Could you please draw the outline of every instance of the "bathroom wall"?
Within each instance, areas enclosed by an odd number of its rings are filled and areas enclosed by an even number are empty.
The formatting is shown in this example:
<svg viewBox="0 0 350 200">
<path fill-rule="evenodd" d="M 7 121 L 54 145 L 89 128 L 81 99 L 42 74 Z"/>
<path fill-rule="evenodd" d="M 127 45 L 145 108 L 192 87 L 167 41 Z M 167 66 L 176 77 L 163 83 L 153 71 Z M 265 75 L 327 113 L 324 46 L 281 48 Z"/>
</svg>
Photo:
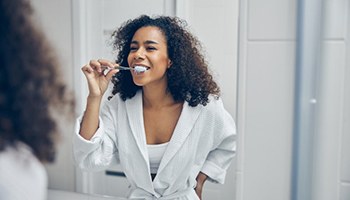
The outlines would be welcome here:
<svg viewBox="0 0 350 200">
<path fill-rule="evenodd" d="M 72 11 L 71 0 L 50 1 L 40 0 L 30 0 L 35 10 L 36 20 L 39 26 L 43 29 L 56 52 L 58 58 L 60 63 L 64 78 L 70 89 L 73 90 L 74 86 L 73 66 L 72 33 Z M 49 187 L 52 189 L 60 189 L 74 191 L 75 189 L 75 176 L 72 153 L 71 137 L 73 133 L 73 128 L 74 120 L 70 119 L 62 119 L 59 121 L 60 137 L 57 147 L 58 152 L 55 164 L 47 164 L 46 167 L 48 171 L 49 179 Z"/>
<path fill-rule="evenodd" d="M 230 113 L 235 119 L 236 115 L 237 93 L 237 78 L 238 48 L 238 34 L 239 12 L 239 0 L 218 0 L 214 1 L 210 0 L 177 0 L 177 15 L 184 19 L 189 23 L 189 27 L 200 40 L 205 50 L 206 56 L 215 78 L 219 83 L 222 90 L 222 95 L 226 107 Z"/>
<path fill-rule="evenodd" d="M 322 44 L 322 57 L 319 75 L 319 81 L 317 111 L 316 128 L 314 139 L 313 188 L 312 189 L 312 200 L 346 200 L 350 199 L 350 138 L 350 46 L 349 42 L 350 34 L 350 0 L 325 0 L 324 17 L 324 34 Z"/>
<path fill-rule="evenodd" d="M 294 82 L 296 31 L 296 0 L 241 0 L 240 5 L 239 59 L 238 90 L 238 115 L 239 151 L 237 177 L 237 200 L 255 200 L 260 199 L 267 200 L 286 200 L 290 199 L 292 144 Z"/>
<path fill-rule="evenodd" d="M 240 27 L 238 107 L 239 145 L 237 200 L 246 200 L 267 199 L 271 200 L 290 199 L 292 145 L 294 82 L 294 70 L 295 60 L 297 0 L 241 0 L 240 5 Z M 312 200 L 350 200 L 350 155 L 350 103 L 350 46 L 349 42 L 350 30 L 350 2 L 346 0 L 324 0 L 324 18 L 319 20 L 324 21 L 324 29 L 322 45 L 322 56 L 318 69 L 317 99 L 314 140 L 313 161 Z"/>
<path fill-rule="evenodd" d="M 236 121 L 237 107 L 237 94 L 238 52 L 237 54 L 239 39 L 238 41 L 239 5 L 239 0 L 218 0 L 214 1 L 210 0 L 177 0 L 177 15 L 187 21 L 192 32 L 199 38 L 202 43 L 209 63 L 215 78 L 218 82 L 221 88 L 223 101 L 226 108 Z M 236 194 L 236 161 L 234 161 L 228 170 L 224 186 L 207 182 L 203 191 L 203 199 L 212 199 L 231 200 Z"/>
</svg>

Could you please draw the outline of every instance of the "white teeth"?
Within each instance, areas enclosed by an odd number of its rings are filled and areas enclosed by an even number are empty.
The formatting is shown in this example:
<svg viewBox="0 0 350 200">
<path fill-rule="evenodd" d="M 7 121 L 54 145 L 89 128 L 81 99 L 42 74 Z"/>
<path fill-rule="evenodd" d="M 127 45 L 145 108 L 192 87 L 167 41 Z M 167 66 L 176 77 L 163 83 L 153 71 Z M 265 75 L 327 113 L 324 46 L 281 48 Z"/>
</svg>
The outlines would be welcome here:
<svg viewBox="0 0 350 200">
<path fill-rule="evenodd" d="M 138 73 L 142 73 L 146 71 L 147 69 L 147 67 L 143 66 L 135 66 L 134 69 L 135 72 Z"/>
</svg>

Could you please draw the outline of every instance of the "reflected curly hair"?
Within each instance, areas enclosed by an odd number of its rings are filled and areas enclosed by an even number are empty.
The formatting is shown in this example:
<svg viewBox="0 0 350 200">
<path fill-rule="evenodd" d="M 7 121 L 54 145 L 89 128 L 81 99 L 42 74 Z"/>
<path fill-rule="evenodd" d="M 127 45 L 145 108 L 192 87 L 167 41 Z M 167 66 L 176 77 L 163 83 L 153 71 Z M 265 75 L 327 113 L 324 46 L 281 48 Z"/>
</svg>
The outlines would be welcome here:
<svg viewBox="0 0 350 200">
<path fill-rule="evenodd" d="M 58 69 L 58 65 L 51 49 L 47 43 L 43 34 L 35 27 L 31 18 L 33 13 L 31 6 L 27 0 L 0 0 L 0 58 L 1 62 L 0 69 L 0 152 L 11 146 L 16 147 L 19 142 L 25 143 L 32 149 L 33 153 L 40 161 L 47 162 L 53 162 L 55 155 L 56 124 L 50 112 L 52 108 L 62 109 L 73 106 L 73 101 L 66 93 L 66 88 L 61 79 Z"/>
<path fill-rule="evenodd" d="M 218 98 L 220 94 L 220 90 L 218 86 L 211 75 L 208 70 L 208 65 L 200 51 L 202 48 L 200 42 L 190 32 L 186 30 L 187 23 L 177 17 L 159 16 L 153 19 L 145 14 L 135 19 L 126 21 L 123 25 L 112 34 L 113 42 L 113 48 L 118 52 L 116 62 L 124 66 L 128 66 L 127 58 L 130 51 L 130 43 L 136 31 L 142 27 L 151 26 L 158 27 L 165 36 L 167 44 L 168 56 L 172 63 L 171 67 L 167 70 L 168 88 L 175 101 L 187 101 L 189 105 L 194 107 L 199 104 L 206 105 L 209 101 L 208 96 L 211 94 Z M 142 87 L 135 85 L 132 79 L 131 73 L 127 71 L 121 71 L 113 77 L 112 81 L 114 85 L 112 95 L 119 93 L 120 97 L 125 100 L 134 96 Z"/>
</svg>

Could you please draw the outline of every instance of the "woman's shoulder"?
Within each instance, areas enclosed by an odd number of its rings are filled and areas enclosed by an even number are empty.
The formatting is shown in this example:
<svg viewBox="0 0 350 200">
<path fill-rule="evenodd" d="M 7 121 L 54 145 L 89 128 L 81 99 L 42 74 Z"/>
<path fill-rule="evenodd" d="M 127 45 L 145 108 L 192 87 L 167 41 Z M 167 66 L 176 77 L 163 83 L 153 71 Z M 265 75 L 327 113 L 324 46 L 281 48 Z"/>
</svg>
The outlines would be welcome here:
<svg viewBox="0 0 350 200">
<path fill-rule="evenodd" d="M 215 125 L 217 128 L 221 127 L 228 131 L 230 133 L 234 133 L 236 128 L 235 122 L 232 115 L 231 115 L 229 111 L 225 108 L 224 103 L 221 97 L 211 96 L 209 100 L 210 100 L 206 107 L 207 107 L 205 110 L 204 115 L 206 115 L 208 121 L 212 121 Z"/>
<path fill-rule="evenodd" d="M 125 100 L 123 100 L 119 93 L 116 94 L 110 98 L 104 98 L 101 105 L 102 109 L 102 112 L 105 112 L 116 113 L 120 111 L 124 111 L 126 109 L 127 105 L 127 104 L 132 105 L 138 105 L 142 104 L 142 92 L 138 91 L 133 97 Z"/>
<path fill-rule="evenodd" d="M 203 105 L 201 104 L 197 105 L 194 109 L 198 109 L 201 110 L 201 116 L 203 119 L 203 117 L 208 120 L 212 118 L 215 118 L 220 117 L 224 109 L 221 98 L 220 97 L 210 96 L 209 95 L 207 104 Z"/>
<path fill-rule="evenodd" d="M 208 117 L 215 118 L 216 122 L 217 120 L 221 121 L 224 120 L 224 121 L 229 120 L 231 120 L 232 116 L 231 115 L 225 107 L 222 98 L 218 96 L 214 96 L 212 95 L 210 96 L 209 97 L 209 104 L 208 102 L 206 106 L 203 106 L 203 110 L 204 110 L 203 114 L 204 114 Z"/>
<path fill-rule="evenodd" d="M 13 192 L 17 192 L 16 195 L 26 194 L 30 194 L 30 196 L 22 196 L 23 198 L 36 199 L 42 199 L 40 197 L 44 197 L 46 193 L 47 183 L 47 176 L 46 171 L 43 165 L 36 157 L 28 146 L 22 143 L 18 143 L 15 147 L 6 147 L 5 150 L 0 152 L 0 186 L 6 197 L 12 197 Z M 13 187 L 11 189 L 11 186 L 16 185 L 22 190 L 22 193 L 18 193 L 18 191 L 15 191 Z M 36 184 L 30 184 L 34 182 Z"/>
<path fill-rule="evenodd" d="M 118 93 L 114 95 L 113 96 L 111 92 L 110 94 L 104 96 L 102 102 L 102 107 L 109 109 L 111 108 L 114 109 L 121 103 L 125 103 L 124 102 L 121 98 L 119 94 L 120 93 Z"/>
<path fill-rule="evenodd" d="M 220 96 L 209 95 L 208 98 L 208 103 L 204 106 L 203 106 L 205 110 L 212 111 L 210 112 L 215 112 L 219 111 L 221 112 L 224 107 L 222 99 Z"/>
<path fill-rule="evenodd" d="M 133 97 L 129 98 L 128 98 L 125 100 L 124 101 L 120 95 L 120 93 L 118 93 L 114 95 L 109 95 L 107 99 L 107 97 L 102 100 L 106 103 L 108 102 L 109 105 L 124 104 L 128 101 L 136 101 L 140 99 L 141 97 L 142 99 L 142 91 L 141 90 L 137 91 L 135 95 Z"/>
<path fill-rule="evenodd" d="M 42 171 L 45 175 L 45 169 L 43 165 L 37 158 L 33 153 L 30 147 L 25 144 L 21 142 L 16 142 L 18 143 L 14 146 L 9 146 L 5 148 L 5 150 L 0 152 L 0 159 L 2 164 L 0 168 L 4 168 L 5 171 L 10 171 L 15 169 L 13 168 L 18 168 L 16 169 L 20 170 L 22 169 L 26 171 L 30 170 L 33 170 L 33 172 L 39 172 L 38 175 L 42 175 Z M 5 165 L 11 165 L 14 164 L 11 168 L 5 168 Z"/>
</svg>

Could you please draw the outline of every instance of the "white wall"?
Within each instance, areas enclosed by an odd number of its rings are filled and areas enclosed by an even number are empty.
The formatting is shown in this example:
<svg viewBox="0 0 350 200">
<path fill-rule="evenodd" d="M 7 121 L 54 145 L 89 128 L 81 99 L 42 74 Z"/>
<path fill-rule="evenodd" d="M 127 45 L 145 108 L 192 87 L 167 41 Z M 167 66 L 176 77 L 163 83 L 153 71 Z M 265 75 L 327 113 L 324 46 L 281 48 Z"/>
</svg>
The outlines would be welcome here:
<svg viewBox="0 0 350 200">
<path fill-rule="evenodd" d="M 238 45 L 238 33 L 239 11 L 239 0 L 185 0 L 181 1 L 177 1 L 177 15 L 187 21 L 192 32 L 196 35 L 203 45 L 209 65 L 220 87 L 222 92 L 222 96 L 225 107 L 234 118 L 236 121 L 237 103 L 237 86 Z M 223 185 L 219 185 L 208 182 L 205 185 L 203 192 L 203 199 L 210 199 L 231 200 L 236 194 L 236 163 L 234 160 L 227 172 L 225 184 Z"/>
<path fill-rule="evenodd" d="M 39 26 L 43 29 L 56 52 L 58 58 L 62 68 L 63 76 L 72 91 L 74 78 L 73 75 L 73 66 L 72 43 L 72 29 L 71 6 L 71 0 L 50 1 L 42 0 L 31 0 Z M 62 119 L 59 123 L 59 127 L 61 135 L 61 139 L 58 144 L 58 153 L 55 164 L 46 165 L 46 169 L 48 170 L 49 180 L 49 188 L 73 191 L 75 190 L 75 176 L 72 155 L 71 137 L 73 132 L 73 120 L 67 121 L 66 119 Z"/>
<path fill-rule="evenodd" d="M 233 117 L 236 117 L 237 85 L 238 40 L 239 5 L 239 0 L 218 0 L 214 1 L 210 0 L 183 0 L 186 4 L 176 8 L 180 10 L 178 14 L 181 18 L 186 19 L 192 32 L 196 35 L 201 42 L 205 50 L 206 56 L 215 78 L 218 82 L 221 88 L 225 106 Z"/>
<path fill-rule="evenodd" d="M 296 15 L 296 0 L 269 0 L 265 1 L 253 0 L 242 0 L 240 8 L 239 86 L 238 91 L 238 119 L 240 142 L 238 166 L 238 200 L 254 200 L 259 199 L 286 200 L 290 199 L 291 175 L 291 159 L 293 114 L 295 49 Z M 349 0 L 324 0 L 324 19 L 319 19 L 325 22 L 322 60 L 320 60 L 316 118 L 316 129 L 314 139 L 313 183 L 312 190 L 312 200 L 350 200 L 350 144 L 350 45 L 349 41 L 350 35 L 350 4 Z"/>
<path fill-rule="evenodd" d="M 292 141 L 294 81 L 296 16 L 296 0 L 240 0 L 239 74 L 238 91 L 238 116 L 239 150 L 237 178 L 237 200 L 288 200 L 290 196 Z"/>
<path fill-rule="evenodd" d="M 350 0 L 325 0 L 325 10 L 324 16 L 325 20 L 323 47 L 323 54 L 321 70 L 320 72 L 318 104 L 317 109 L 318 118 L 316 119 L 317 127 L 315 137 L 313 187 L 312 200 L 346 200 L 350 199 L 350 153 L 350 65 L 350 46 L 349 42 L 350 34 L 350 14 L 349 10 Z"/>
</svg>

